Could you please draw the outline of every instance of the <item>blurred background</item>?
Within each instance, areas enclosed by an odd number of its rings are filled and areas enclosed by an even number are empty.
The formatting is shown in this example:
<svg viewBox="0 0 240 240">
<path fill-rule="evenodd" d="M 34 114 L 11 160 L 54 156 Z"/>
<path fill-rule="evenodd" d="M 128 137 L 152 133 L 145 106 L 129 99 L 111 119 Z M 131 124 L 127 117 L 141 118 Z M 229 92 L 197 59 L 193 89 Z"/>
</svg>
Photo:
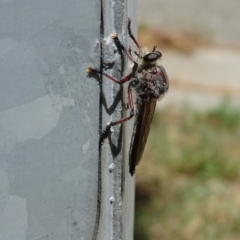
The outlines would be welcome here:
<svg viewBox="0 0 240 240">
<path fill-rule="evenodd" d="M 234 240 L 240 239 L 240 25 L 240 0 L 167 0 L 138 0 L 138 38 L 141 45 L 151 48 L 156 44 L 163 55 L 161 62 L 168 74 L 170 83 L 170 88 L 163 100 L 158 103 L 150 134 L 143 158 L 136 172 L 135 240 L 193 240 Z"/>
</svg>

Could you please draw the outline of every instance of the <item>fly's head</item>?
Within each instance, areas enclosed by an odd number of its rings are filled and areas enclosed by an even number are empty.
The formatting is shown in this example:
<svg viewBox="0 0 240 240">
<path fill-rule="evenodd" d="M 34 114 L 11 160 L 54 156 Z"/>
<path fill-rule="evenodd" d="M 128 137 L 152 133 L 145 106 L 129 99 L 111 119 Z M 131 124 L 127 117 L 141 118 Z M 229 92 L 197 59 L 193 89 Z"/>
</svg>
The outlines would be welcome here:
<svg viewBox="0 0 240 240">
<path fill-rule="evenodd" d="M 143 69 L 147 69 L 152 67 L 156 65 L 157 61 L 161 59 L 162 55 L 163 54 L 159 51 L 156 51 L 156 47 L 155 45 L 152 51 L 152 52 L 145 51 L 143 54 L 141 50 L 139 53 L 134 53 L 139 57 L 140 61 L 139 66 L 139 71 L 141 71 Z"/>
</svg>

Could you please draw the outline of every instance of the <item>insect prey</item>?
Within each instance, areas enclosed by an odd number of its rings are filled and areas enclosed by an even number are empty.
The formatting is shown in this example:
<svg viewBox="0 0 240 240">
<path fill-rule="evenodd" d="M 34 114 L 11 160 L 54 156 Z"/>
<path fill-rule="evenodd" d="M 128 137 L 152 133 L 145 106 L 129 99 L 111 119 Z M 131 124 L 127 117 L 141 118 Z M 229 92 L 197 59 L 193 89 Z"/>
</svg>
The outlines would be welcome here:
<svg viewBox="0 0 240 240">
<path fill-rule="evenodd" d="M 117 33 L 112 34 L 111 37 L 118 49 L 120 49 L 124 52 L 126 56 L 133 64 L 132 68 L 129 74 L 128 74 L 119 80 L 115 78 L 103 71 L 93 68 L 90 66 L 87 67 L 87 74 L 93 73 L 102 74 L 115 83 L 120 84 L 128 82 L 128 106 L 130 110 L 129 116 L 109 123 L 101 134 L 100 139 L 102 141 L 106 138 L 112 126 L 123 123 L 127 121 L 135 116 L 135 118 L 132 135 L 129 152 L 129 171 L 132 176 L 134 175 L 136 166 L 140 161 L 145 147 L 157 101 L 161 97 L 169 90 L 169 84 L 168 77 L 164 68 L 158 63 L 162 56 L 161 52 L 156 50 L 156 46 L 154 46 L 151 52 L 144 51 L 133 35 L 131 29 L 131 22 L 130 18 L 127 18 L 127 26 L 128 34 L 135 44 L 138 50 L 133 53 L 137 56 L 135 61 L 130 50 L 125 48 L 118 38 Z"/>
</svg>

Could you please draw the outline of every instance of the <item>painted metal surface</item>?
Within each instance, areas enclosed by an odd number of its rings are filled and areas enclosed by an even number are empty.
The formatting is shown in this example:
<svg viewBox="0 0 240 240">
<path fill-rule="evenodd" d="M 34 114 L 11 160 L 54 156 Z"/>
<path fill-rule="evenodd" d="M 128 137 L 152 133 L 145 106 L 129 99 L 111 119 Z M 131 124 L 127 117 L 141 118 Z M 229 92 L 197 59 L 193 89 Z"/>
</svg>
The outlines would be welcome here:
<svg viewBox="0 0 240 240">
<path fill-rule="evenodd" d="M 86 77 L 85 69 L 89 63 L 96 65 L 100 63 L 101 55 L 99 51 L 101 42 L 115 30 L 124 37 L 125 20 L 130 12 L 132 16 L 136 10 L 123 1 L 86 1 L 74 0 L 64 1 L 60 0 L 46 1 L 9 1 L 0 1 L 0 194 L 0 240 L 26 240 L 49 239 L 53 240 L 92 239 L 133 239 L 134 181 L 123 170 L 123 146 L 121 128 L 116 128 L 109 141 L 99 149 L 99 119 L 103 126 L 111 117 L 118 118 L 121 114 L 122 105 L 121 100 L 122 91 L 103 79 L 102 91 L 104 98 L 100 94 L 100 83 Z M 105 43 L 103 61 L 110 63 L 113 59 L 122 66 L 121 57 L 108 55 L 107 49 L 112 47 L 112 43 Z M 115 64 L 112 71 L 115 76 L 119 76 L 119 65 Z M 99 118 L 99 109 L 102 117 Z"/>
</svg>

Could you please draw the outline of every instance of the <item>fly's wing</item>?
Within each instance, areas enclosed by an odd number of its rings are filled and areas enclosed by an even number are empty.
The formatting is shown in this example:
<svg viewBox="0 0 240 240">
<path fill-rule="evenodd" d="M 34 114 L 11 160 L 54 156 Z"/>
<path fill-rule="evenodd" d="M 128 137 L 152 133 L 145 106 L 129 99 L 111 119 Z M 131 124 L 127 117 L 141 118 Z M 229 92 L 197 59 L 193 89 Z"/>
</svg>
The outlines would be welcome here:
<svg viewBox="0 0 240 240">
<path fill-rule="evenodd" d="M 135 120 L 131 142 L 129 154 L 129 171 L 132 176 L 134 175 L 136 165 L 140 162 L 146 143 L 149 133 L 150 127 L 154 113 L 156 105 L 156 99 L 150 97 L 146 97 L 148 98 L 141 99 L 137 107 L 138 107 L 138 113 L 135 118 Z"/>
</svg>

